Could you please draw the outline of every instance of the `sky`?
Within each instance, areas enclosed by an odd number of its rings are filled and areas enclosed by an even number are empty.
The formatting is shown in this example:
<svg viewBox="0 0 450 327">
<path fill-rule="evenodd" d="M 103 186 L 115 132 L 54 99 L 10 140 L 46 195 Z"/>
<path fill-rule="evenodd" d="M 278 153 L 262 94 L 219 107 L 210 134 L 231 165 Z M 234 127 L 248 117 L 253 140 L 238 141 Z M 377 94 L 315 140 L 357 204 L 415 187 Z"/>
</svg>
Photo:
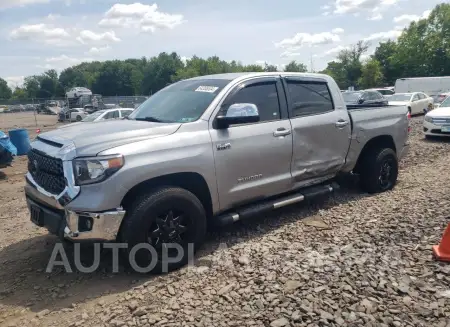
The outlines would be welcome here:
<svg viewBox="0 0 450 327">
<path fill-rule="evenodd" d="M 0 0 L 0 76 L 6 80 L 11 87 L 20 86 L 25 76 L 41 73 L 51 68 L 59 71 L 84 61 L 153 57 L 161 52 L 177 52 L 184 60 L 196 55 L 202 57 L 217 55 L 224 60 L 238 60 L 245 64 L 276 64 L 280 69 L 292 60 L 306 64 L 308 68 L 317 71 L 325 68 L 327 63 L 335 58 L 339 51 L 361 40 L 370 41 L 371 45 L 366 56 L 370 55 L 381 41 L 398 38 L 403 28 L 413 21 L 426 17 L 436 4 L 447 1 L 441 0 L 233 0 L 160 0 L 156 2 L 144 0 L 47 0 Z"/>
</svg>

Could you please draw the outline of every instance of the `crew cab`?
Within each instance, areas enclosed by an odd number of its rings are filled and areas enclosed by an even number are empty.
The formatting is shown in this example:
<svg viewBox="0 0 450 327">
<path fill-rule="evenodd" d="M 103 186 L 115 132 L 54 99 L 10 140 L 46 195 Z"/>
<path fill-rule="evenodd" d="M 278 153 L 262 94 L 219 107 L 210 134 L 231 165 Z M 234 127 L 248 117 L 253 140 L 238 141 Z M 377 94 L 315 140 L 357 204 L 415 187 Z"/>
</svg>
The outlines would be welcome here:
<svg viewBox="0 0 450 327">
<path fill-rule="evenodd" d="M 406 106 L 374 107 L 348 110 L 337 84 L 330 76 L 320 74 L 278 73 L 235 73 L 196 77 L 172 84 L 154 94 L 125 119 L 73 126 L 40 134 L 31 146 L 25 192 L 33 222 L 64 238 L 74 241 L 83 240 L 117 241 L 128 244 L 128 249 L 146 242 L 156 249 L 159 270 L 164 244 L 175 243 L 186 249 L 190 243 L 197 249 L 204 240 L 207 224 L 221 226 L 288 205 L 333 192 L 337 186 L 333 178 L 352 172 L 360 177 L 362 189 L 370 193 L 388 191 L 394 187 L 398 173 L 398 161 L 406 154 L 409 124 Z M 179 262 L 169 264 L 169 271 L 187 262 L 186 250 Z M 151 257 L 143 255 L 136 259 L 145 265 Z"/>
</svg>

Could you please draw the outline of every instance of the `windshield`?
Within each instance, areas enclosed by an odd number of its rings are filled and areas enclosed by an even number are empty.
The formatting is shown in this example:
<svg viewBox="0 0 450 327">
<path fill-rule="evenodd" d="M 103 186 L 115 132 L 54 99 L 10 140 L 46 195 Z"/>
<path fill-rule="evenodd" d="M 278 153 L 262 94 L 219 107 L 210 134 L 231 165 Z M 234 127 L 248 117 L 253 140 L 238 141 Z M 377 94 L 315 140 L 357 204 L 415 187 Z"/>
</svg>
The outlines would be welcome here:
<svg viewBox="0 0 450 327">
<path fill-rule="evenodd" d="M 450 107 L 450 96 L 446 98 L 440 105 L 440 107 Z"/>
<path fill-rule="evenodd" d="M 394 94 L 394 92 L 390 90 L 386 89 L 377 89 L 379 90 L 375 90 L 377 91 L 383 95 L 390 95 Z"/>
<path fill-rule="evenodd" d="M 410 101 L 411 98 L 411 94 L 402 94 L 398 93 L 400 94 L 393 94 L 393 95 L 389 97 L 389 101 Z"/>
<path fill-rule="evenodd" d="M 104 113 L 104 111 L 99 111 L 95 112 L 90 115 L 89 115 L 82 120 L 82 122 L 91 122 L 93 121 Z"/>
<path fill-rule="evenodd" d="M 358 101 L 362 94 L 361 92 L 345 92 L 343 93 L 342 93 L 345 102 L 354 102 Z"/>
<path fill-rule="evenodd" d="M 213 79 L 195 79 L 191 80 L 180 81 L 165 88 L 156 93 L 139 106 L 129 117 L 129 119 L 145 120 L 152 117 L 151 121 L 168 122 L 175 122 L 182 123 L 191 122 L 199 119 L 206 109 L 217 95 L 231 80 Z"/>
</svg>

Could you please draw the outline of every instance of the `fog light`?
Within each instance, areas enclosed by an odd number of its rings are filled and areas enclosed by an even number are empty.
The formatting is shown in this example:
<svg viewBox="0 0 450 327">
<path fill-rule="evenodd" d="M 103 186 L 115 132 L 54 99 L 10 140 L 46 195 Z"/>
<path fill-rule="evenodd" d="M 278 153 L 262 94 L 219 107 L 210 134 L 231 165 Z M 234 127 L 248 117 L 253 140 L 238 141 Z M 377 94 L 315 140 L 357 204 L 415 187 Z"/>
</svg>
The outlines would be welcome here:
<svg viewBox="0 0 450 327">
<path fill-rule="evenodd" d="M 84 232 L 91 231 L 93 227 L 93 218 L 92 218 L 88 216 L 84 216 L 80 215 L 78 219 L 78 231 L 80 232 Z"/>
</svg>

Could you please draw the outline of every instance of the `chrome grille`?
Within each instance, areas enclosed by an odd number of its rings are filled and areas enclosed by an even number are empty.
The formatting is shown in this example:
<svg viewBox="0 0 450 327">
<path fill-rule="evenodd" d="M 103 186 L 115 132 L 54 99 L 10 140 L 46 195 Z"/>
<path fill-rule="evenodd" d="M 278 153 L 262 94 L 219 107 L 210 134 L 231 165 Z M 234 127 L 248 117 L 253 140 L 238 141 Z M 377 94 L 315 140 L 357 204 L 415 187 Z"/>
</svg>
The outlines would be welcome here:
<svg viewBox="0 0 450 327">
<path fill-rule="evenodd" d="M 48 192 L 55 194 L 60 194 L 64 189 L 66 185 L 63 168 L 63 163 L 61 159 L 54 158 L 47 155 L 33 148 L 28 154 L 28 169 L 33 178 L 38 185 Z"/>
<path fill-rule="evenodd" d="M 436 125 L 448 125 L 446 124 L 450 125 L 450 118 L 443 118 L 435 117 L 437 118 L 432 118 L 432 123 Z"/>
</svg>

